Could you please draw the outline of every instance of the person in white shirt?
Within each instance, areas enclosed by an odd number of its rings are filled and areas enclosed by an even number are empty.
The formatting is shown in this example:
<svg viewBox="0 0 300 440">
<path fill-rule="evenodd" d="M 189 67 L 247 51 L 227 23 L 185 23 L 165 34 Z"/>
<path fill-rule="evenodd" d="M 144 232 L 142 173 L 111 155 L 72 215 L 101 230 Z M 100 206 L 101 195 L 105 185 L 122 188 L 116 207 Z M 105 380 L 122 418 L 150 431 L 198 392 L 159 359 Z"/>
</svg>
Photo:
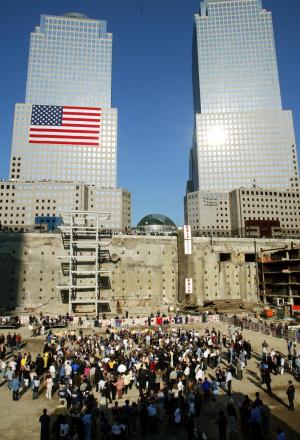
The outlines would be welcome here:
<svg viewBox="0 0 300 440">
<path fill-rule="evenodd" d="M 200 365 L 199 364 L 196 366 L 195 373 L 195 377 L 197 381 L 200 379 L 202 380 L 204 377 L 204 373 Z"/>
<path fill-rule="evenodd" d="M 174 383 L 177 379 L 177 372 L 174 368 L 170 373 L 169 376 L 169 380 L 173 382 Z"/>
<path fill-rule="evenodd" d="M 68 362 L 70 361 L 66 362 L 65 369 L 65 374 L 67 381 L 70 381 L 70 379 L 72 372 L 72 368 L 70 362 Z"/>
<path fill-rule="evenodd" d="M 6 365 L 6 364 L 4 360 L 0 359 L 0 376 L 4 382 L 5 379 Z"/>
<path fill-rule="evenodd" d="M 180 379 L 177 384 L 178 391 L 183 391 L 184 390 L 184 386 L 182 380 Z"/>
<path fill-rule="evenodd" d="M 49 372 L 53 381 L 55 380 L 56 374 L 56 370 L 54 365 L 52 363 L 51 366 L 49 368 Z"/>
<path fill-rule="evenodd" d="M 265 346 L 263 346 L 262 349 L 262 358 L 265 359 L 267 358 L 268 352 L 268 348 Z"/>
<path fill-rule="evenodd" d="M 98 383 L 98 387 L 99 391 L 102 391 L 105 387 L 106 381 L 104 379 L 100 379 L 100 381 Z"/>
<path fill-rule="evenodd" d="M 283 355 L 281 355 L 280 360 L 280 374 L 283 375 L 284 373 L 285 359 Z"/>
<path fill-rule="evenodd" d="M 206 358 L 207 359 L 210 353 L 210 349 L 208 348 L 204 351 L 203 355 L 205 359 Z"/>
<path fill-rule="evenodd" d="M 187 366 L 184 371 L 184 375 L 186 380 L 188 380 L 190 373 L 190 368 L 191 367 Z"/>
<path fill-rule="evenodd" d="M 46 382 L 46 398 L 51 399 L 52 397 L 52 393 L 53 381 L 50 374 L 48 374 L 48 375 L 45 382 Z"/>
<path fill-rule="evenodd" d="M 13 360 L 11 361 L 10 361 L 9 365 L 14 373 L 15 369 L 16 370 L 17 363 Z"/>
</svg>

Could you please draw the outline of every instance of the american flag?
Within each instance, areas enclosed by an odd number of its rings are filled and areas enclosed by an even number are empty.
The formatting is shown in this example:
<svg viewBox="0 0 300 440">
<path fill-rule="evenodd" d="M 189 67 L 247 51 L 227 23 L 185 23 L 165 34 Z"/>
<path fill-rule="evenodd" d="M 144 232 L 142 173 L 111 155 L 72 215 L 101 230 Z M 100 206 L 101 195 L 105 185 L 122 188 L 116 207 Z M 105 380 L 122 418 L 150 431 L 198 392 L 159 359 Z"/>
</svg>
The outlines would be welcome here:
<svg viewBox="0 0 300 440">
<path fill-rule="evenodd" d="M 29 144 L 45 144 L 68 145 L 79 145 L 98 146 L 100 137 L 101 108 L 93 107 L 63 106 L 37 105 L 32 106 L 31 122 L 29 132 Z"/>
</svg>

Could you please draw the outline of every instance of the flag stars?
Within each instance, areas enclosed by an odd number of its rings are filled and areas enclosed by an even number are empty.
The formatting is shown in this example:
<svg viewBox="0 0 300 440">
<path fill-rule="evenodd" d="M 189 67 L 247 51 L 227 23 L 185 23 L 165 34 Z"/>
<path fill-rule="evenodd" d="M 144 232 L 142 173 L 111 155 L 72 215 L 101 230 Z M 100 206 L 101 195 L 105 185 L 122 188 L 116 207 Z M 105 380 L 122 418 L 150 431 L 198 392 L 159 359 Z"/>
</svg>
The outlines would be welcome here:
<svg viewBox="0 0 300 440">
<path fill-rule="evenodd" d="M 62 121 L 62 115 L 63 107 L 59 106 L 34 105 L 33 104 L 32 110 L 32 114 L 31 125 L 40 125 L 57 126 L 61 125 Z"/>
</svg>

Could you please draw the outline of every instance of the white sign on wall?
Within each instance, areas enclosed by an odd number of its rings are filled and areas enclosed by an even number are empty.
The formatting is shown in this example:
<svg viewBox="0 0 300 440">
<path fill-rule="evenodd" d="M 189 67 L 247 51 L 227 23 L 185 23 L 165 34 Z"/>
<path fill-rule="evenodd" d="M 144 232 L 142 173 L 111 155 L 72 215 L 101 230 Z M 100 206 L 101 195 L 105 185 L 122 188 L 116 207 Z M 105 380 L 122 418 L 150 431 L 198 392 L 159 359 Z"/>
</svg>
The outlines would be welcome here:
<svg viewBox="0 0 300 440">
<path fill-rule="evenodd" d="M 193 282 L 192 278 L 186 278 L 185 281 L 185 293 L 188 294 L 192 294 L 193 292 Z"/>
<path fill-rule="evenodd" d="M 191 255 L 192 253 L 192 240 L 184 240 L 184 254 L 187 255 Z"/>
</svg>

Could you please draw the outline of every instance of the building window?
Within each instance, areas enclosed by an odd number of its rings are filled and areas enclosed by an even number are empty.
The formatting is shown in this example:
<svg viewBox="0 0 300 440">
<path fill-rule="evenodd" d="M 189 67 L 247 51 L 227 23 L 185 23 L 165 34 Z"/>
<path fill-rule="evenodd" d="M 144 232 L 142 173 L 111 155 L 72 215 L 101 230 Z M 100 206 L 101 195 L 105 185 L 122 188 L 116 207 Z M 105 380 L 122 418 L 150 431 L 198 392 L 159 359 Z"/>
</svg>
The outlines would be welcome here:
<svg viewBox="0 0 300 440">
<path fill-rule="evenodd" d="M 220 262 L 225 261 L 231 261 L 231 254 L 229 253 L 220 253 L 219 256 L 219 260 Z"/>
<path fill-rule="evenodd" d="M 248 253 L 246 254 L 245 255 L 245 262 L 255 262 L 255 253 Z"/>
</svg>

